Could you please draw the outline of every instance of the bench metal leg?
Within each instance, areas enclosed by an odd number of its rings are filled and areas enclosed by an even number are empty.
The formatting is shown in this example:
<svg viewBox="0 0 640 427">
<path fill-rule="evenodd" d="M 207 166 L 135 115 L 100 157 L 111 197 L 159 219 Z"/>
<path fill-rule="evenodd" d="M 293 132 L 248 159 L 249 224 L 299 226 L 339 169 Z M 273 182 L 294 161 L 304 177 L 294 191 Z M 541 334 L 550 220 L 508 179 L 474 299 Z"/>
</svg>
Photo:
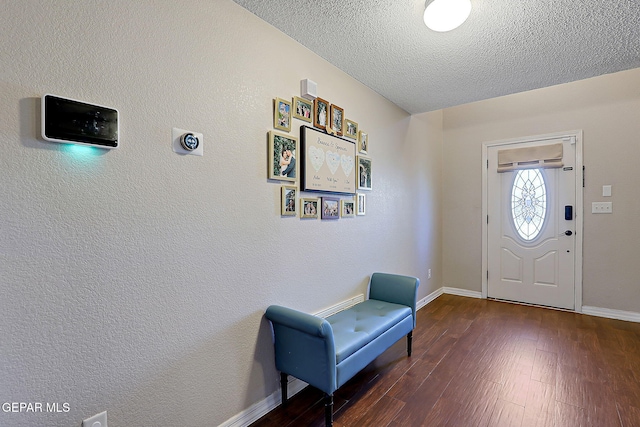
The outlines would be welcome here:
<svg viewBox="0 0 640 427">
<path fill-rule="evenodd" d="M 408 333 L 407 338 L 407 348 L 408 356 L 410 357 L 412 353 L 412 331 Z"/>
<path fill-rule="evenodd" d="M 333 425 L 333 394 L 325 394 L 325 399 L 324 397 L 325 405 L 325 426 L 328 427 L 332 427 Z"/>
<path fill-rule="evenodd" d="M 288 379 L 288 375 L 284 373 L 281 373 L 281 393 L 282 405 L 285 406 L 287 402 L 287 391 Z"/>
</svg>

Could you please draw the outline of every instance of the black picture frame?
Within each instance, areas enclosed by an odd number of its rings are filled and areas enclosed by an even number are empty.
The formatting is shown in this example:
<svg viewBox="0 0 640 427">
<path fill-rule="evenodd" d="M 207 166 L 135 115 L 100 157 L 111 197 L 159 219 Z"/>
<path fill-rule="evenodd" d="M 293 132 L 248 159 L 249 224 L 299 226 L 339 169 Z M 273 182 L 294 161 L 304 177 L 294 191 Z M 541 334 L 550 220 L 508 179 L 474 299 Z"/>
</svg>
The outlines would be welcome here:
<svg viewBox="0 0 640 427">
<path fill-rule="evenodd" d="M 303 125 L 300 129 L 301 153 L 301 191 L 307 191 L 349 195 L 355 195 L 357 184 L 356 172 L 357 168 L 356 143 L 352 141 L 325 133 L 316 129 Z"/>
</svg>

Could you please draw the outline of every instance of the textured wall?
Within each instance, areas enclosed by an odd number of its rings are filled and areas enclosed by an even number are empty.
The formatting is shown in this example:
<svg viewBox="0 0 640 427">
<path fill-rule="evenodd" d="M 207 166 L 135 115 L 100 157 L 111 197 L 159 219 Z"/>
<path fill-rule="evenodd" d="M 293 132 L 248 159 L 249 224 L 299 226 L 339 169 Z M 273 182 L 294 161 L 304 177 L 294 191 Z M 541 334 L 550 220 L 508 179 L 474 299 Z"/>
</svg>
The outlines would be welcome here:
<svg viewBox="0 0 640 427">
<path fill-rule="evenodd" d="M 640 123 L 636 116 L 640 107 L 640 68 L 581 81 L 451 108 L 443 110 L 444 145 L 443 194 L 443 230 L 445 238 L 443 244 L 443 285 L 481 291 L 481 225 L 482 174 L 481 147 L 484 142 L 583 129 L 583 156 L 586 173 L 584 193 L 583 276 L 583 305 L 629 311 L 640 312 L 640 289 L 637 278 L 640 274 L 640 265 L 637 261 L 640 234 L 635 221 L 640 210 L 637 183 L 640 179 L 640 169 L 634 164 L 640 156 Z M 609 215 L 591 215 L 591 203 L 595 201 L 613 201 L 613 213 Z M 602 198 L 602 185 L 613 185 L 612 198 Z"/>
<path fill-rule="evenodd" d="M 261 315 L 272 302 L 314 312 L 365 291 L 368 275 L 375 270 L 416 275 L 422 279 L 420 299 L 440 287 L 440 202 L 441 112 L 412 117 L 231 1 L 40 1 L 7 2 L 0 17 L 0 239 L 0 402 L 68 402 L 71 411 L 57 414 L 17 414 L 0 412 L 0 426 L 76 426 L 86 417 L 107 409 L 111 426 L 216 426 L 278 389 L 268 326 Z M 365 216 L 331 222 L 279 217 L 280 185 L 266 180 L 266 131 L 272 128 L 272 98 L 296 95 L 303 77 L 318 82 L 320 95 L 342 107 L 370 136 L 374 178 Z M 40 96 L 47 92 L 111 106 L 120 109 L 122 147 L 108 152 L 85 152 L 39 139 Z M 204 157 L 176 155 L 169 146 L 172 126 L 204 133 Z M 427 268 L 434 269 L 434 279 L 426 280 Z"/>
</svg>

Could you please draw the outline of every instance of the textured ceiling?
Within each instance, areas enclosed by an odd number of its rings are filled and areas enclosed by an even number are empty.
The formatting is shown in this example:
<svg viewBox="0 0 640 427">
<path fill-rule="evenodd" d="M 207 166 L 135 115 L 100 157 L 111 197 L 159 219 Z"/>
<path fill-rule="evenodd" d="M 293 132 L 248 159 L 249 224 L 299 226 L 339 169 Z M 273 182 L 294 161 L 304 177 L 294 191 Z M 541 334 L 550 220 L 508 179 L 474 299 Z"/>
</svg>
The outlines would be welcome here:
<svg viewBox="0 0 640 427">
<path fill-rule="evenodd" d="M 233 0 L 410 113 L 418 113 L 466 103 L 640 67 L 640 0 L 472 0 L 473 9 L 469 18 L 460 28 L 447 33 L 437 33 L 427 29 L 422 20 L 425 0 Z M 318 80 L 320 93 L 324 83 Z"/>
</svg>

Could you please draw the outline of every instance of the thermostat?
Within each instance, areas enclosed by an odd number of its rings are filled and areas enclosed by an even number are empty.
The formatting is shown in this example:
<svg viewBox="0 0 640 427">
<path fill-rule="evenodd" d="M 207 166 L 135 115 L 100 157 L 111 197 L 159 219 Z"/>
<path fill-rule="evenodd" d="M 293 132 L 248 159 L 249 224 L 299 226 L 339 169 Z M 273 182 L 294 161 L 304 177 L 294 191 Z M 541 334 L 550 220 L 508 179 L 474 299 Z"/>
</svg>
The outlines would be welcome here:
<svg viewBox="0 0 640 427">
<path fill-rule="evenodd" d="M 188 130 L 177 128 L 172 128 L 172 148 L 175 153 L 192 155 L 203 156 L 203 134 Z"/>
<path fill-rule="evenodd" d="M 199 145 L 199 139 L 191 133 L 186 133 L 181 136 L 180 141 L 183 148 L 189 151 L 192 151 L 196 149 Z"/>
</svg>

